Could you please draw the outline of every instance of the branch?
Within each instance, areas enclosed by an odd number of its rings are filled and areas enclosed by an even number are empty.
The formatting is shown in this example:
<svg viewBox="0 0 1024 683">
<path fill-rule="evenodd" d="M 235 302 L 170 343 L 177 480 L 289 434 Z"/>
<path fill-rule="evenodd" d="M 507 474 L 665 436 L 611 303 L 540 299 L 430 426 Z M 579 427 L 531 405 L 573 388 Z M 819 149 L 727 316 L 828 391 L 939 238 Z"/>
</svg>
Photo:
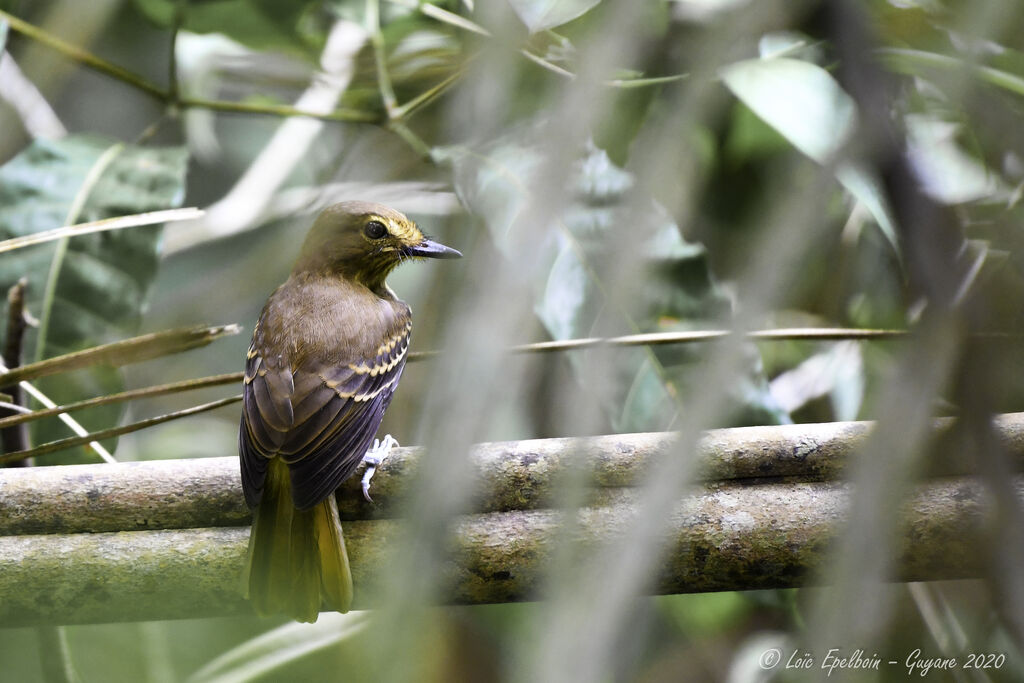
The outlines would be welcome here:
<svg viewBox="0 0 1024 683">
<path fill-rule="evenodd" d="M 8 626 L 179 618 L 248 613 L 238 584 L 245 558 L 249 518 L 240 487 L 237 458 L 224 458 L 0 470 L 0 603 L 0 622 Z M 651 582 L 655 592 L 668 593 L 789 587 L 810 583 L 846 516 L 851 486 L 832 480 L 872 430 L 868 422 L 714 430 L 706 434 L 697 450 L 706 484 L 679 500 L 663 543 L 668 550 L 661 574 Z M 450 529 L 445 600 L 463 605 L 539 598 L 554 541 L 561 538 L 566 511 L 543 508 L 555 500 L 559 479 L 569 466 L 588 466 L 594 488 L 586 507 L 575 511 L 577 538 L 586 549 L 622 539 L 633 531 L 642 474 L 652 458 L 673 455 L 675 434 L 655 433 L 478 444 L 467 459 L 478 484 L 477 513 L 458 518 Z M 931 580 L 978 576 L 984 571 L 985 543 L 993 516 L 986 490 L 972 478 L 930 480 L 905 497 L 896 580 Z M 374 504 L 364 502 L 358 491 L 358 474 L 341 487 L 339 499 L 360 610 L 386 600 L 381 580 L 403 537 L 404 522 L 394 516 L 420 452 L 406 447 L 385 461 L 374 480 Z M 1024 462 L 1024 412 L 999 417 L 993 425 L 1018 470 Z M 938 453 L 957 451 L 953 421 L 940 419 L 934 426 Z M 970 453 L 941 456 L 939 473 L 970 472 Z M 1024 476 L 1012 481 L 1017 498 L 1024 499 Z"/>
<path fill-rule="evenodd" d="M 87 534 L 0 537 L 0 622 L 9 627 L 43 623 L 83 623 L 216 616 L 251 613 L 239 586 L 249 532 L 246 526 Z M 679 505 L 664 541 L 670 549 L 652 590 L 658 594 L 803 586 L 821 562 L 843 519 L 849 498 L 847 486 L 839 483 L 776 484 L 718 486 Z M 545 510 L 485 514 L 462 517 L 451 531 L 451 561 L 446 565 L 447 601 L 464 605 L 540 598 L 553 543 L 558 537 L 562 513 Z M 952 579 L 979 575 L 983 570 L 983 540 L 988 513 L 981 485 L 955 479 L 921 488 L 905 505 L 901 534 L 900 580 Z M 404 532 L 398 520 L 346 522 L 344 526 L 356 589 L 356 609 L 364 609 L 386 600 L 386 587 L 381 583 Z M 588 547 L 620 538 L 635 514 L 632 492 L 622 492 L 610 505 L 578 511 L 577 539 Z M 1017 480 L 1017 495 L 1024 498 L 1024 482 Z"/>
<path fill-rule="evenodd" d="M 246 525 L 251 517 L 242 498 L 237 457 L 165 460 L 0 471 L 0 536 L 26 534 L 70 534 L 90 532 Z M 465 465 L 473 469 L 477 493 L 474 510 L 482 513 L 541 509 L 557 500 L 559 482 L 570 466 L 586 466 L 593 490 L 589 504 L 602 504 L 614 490 L 640 485 L 651 460 L 671 454 L 676 439 L 674 433 L 648 433 L 484 443 L 474 446 Z M 708 431 L 697 448 L 701 480 L 708 482 L 775 480 L 826 481 L 842 476 L 847 460 L 869 438 L 872 422 L 848 422 L 725 429 Z M 342 520 L 366 520 L 396 516 L 423 451 L 418 448 L 396 448 L 378 469 L 372 483 L 374 503 L 362 499 L 358 473 L 343 484 L 337 497 Z M 999 417 L 994 426 L 1019 471 L 1024 469 L 1024 412 Z M 930 460 L 930 476 L 966 475 L 973 473 L 971 454 L 950 448 L 938 450 Z M 937 442 L 951 442 L 952 419 L 939 419 L 935 425 Z"/>
</svg>

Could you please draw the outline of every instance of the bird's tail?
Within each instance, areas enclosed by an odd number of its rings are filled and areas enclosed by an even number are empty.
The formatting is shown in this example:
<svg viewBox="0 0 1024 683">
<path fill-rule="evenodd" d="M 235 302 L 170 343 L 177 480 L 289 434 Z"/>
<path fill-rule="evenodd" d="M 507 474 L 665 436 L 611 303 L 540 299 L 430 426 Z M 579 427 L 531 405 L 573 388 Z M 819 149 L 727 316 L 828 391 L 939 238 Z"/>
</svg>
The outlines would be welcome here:
<svg viewBox="0 0 1024 683">
<path fill-rule="evenodd" d="M 300 622 L 316 622 L 321 607 L 343 613 L 349 611 L 353 593 L 352 580 L 335 498 L 331 496 L 307 511 L 295 510 L 290 489 L 290 473 L 286 464 L 275 458 L 270 462 L 261 500 L 255 511 L 248 549 L 247 567 L 244 579 L 247 595 L 259 615 L 285 614 Z"/>
</svg>

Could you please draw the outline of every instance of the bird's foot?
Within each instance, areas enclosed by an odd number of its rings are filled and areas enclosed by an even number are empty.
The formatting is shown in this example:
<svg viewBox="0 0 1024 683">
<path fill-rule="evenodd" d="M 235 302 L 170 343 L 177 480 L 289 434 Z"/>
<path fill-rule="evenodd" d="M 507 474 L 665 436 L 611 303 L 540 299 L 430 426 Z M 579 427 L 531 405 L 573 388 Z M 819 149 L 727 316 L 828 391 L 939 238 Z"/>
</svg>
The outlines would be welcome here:
<svg viewBox="0 0 1024 683">
<path fill-rule="evenodd" d="M 390 453 L 391 449 L 400 445 L 396 439 L 388 434 L 382 439 L 375 439 L 372 447 L 368 449 L 362 460 L 368 465 L 361 480 L 361 485 L 364 498 L 371 503 L 372 499 L 369 493 L 370 481 L 374 475 L 377 468 Z"/>
</svg>

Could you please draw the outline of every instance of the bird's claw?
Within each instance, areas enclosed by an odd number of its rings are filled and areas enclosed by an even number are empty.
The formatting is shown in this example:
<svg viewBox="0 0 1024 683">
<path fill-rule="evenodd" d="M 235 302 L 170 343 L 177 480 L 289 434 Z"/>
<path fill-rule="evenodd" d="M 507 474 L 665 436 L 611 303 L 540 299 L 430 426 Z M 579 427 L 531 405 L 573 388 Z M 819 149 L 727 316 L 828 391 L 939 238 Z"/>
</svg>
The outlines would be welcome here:
<svg viewBox="0 0 1024 683">
<path fill-rule="evenodd" d="M 370 482 L 375 473 L 377 468 L 390 453 L 391 449 L 400 445 L 395 438 L 388 434 L 382 439 L 375 439 L 372 447 L 368 449 L 362 460 L 368 465 L 361 480 L 361 486 L 364 498 L 369 502 L 373 502 L 369 492 Z"/>
</svg>

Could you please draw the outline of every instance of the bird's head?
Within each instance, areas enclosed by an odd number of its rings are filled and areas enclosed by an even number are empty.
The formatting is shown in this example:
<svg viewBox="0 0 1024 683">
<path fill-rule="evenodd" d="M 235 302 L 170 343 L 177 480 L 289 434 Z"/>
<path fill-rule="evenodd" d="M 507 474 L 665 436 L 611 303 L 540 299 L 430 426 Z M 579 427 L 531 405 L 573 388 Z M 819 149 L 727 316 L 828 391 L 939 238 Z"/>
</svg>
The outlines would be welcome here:
<svg viewBox="0 0 1024 683">
<path fill-rule="evenodd" d="M 460 258 L 461 253 L 428 238 L 420 231 L 416 224 L 401 213 L 383 205 L 367 202 L 349 201 L 335 204 L 323 210 L 316 219 L 302 247 L 294 272 L 328 272 L 362 284 L 375 290 L 383 286 L 386 278 L 393 268 L 404 260 L 416 258 Z"/>
</svg>

